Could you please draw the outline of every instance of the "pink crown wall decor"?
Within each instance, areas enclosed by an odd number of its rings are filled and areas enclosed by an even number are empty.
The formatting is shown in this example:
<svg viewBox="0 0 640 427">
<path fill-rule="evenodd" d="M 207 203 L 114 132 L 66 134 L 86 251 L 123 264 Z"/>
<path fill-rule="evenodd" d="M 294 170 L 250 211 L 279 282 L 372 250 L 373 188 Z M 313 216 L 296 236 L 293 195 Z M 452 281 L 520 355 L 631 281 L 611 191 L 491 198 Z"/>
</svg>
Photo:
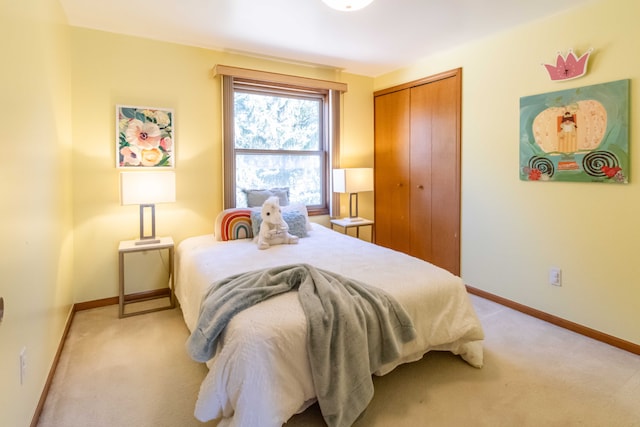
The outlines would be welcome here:
<svg viewBox="0 0 640 427">
<path fill-rule="evenodd" d="M 587 70 L 587 63 L 590 55 L 594 49 L 589 49 L 578 59 L 571 48 L 566 55 L 564 57 L 561 52 L 557 52 L 556 65 L 547 64 L 543 64 L 547 71 L 551 80 L 554 81 L 560 81 L 578 78 L 586 74 Z"/>
</svg>

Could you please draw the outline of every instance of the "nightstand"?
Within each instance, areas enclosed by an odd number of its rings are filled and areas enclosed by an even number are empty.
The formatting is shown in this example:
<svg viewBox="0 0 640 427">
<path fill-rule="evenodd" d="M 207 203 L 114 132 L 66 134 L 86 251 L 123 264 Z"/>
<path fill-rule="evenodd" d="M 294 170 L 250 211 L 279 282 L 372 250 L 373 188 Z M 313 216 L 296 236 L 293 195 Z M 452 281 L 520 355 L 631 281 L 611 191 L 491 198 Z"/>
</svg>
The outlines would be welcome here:
<svg viewBox="0 0 640 427">
<path fill-rule="evenodd" d="M 119 245 L 119 316 L 120 318 L 167 309 L 175 308 L 174 279 L 174 243 L 172 237 L 162 237 L 158 243 L 142 244 L 136 245 L 137 240 L 121 241 Z M 169 282 L 169 289 L 164 292 L 159 292 L 153 291 L 148 293 L 127 295 L 125 289 L 124 270 L 125 272 L 125 254 L 137 252 L 152 251 L 161 251 L 166 249 L 168 253 Z M 160 298 L 165 298 L 169 296 L 169 305 L 151 308 L 133 312 L 125 313 L 125 305 Z"/>
<path fill-rule="evenodd" d="M 374 221 L 366 219 L 361 219 L 353 221 L 348 219 L 331 219 L 330 222 L 332 231 L 335 225 L 343 229 L 344 234 L 348 234 L 348 228 L 356 228 L 356 237 L 359 238 L 359 231 L 360 227 L 365 226 L 371 226 L 371 242 L 373 242 L 373 238 L 374 228 L 373 230 Z"/>
</svg>

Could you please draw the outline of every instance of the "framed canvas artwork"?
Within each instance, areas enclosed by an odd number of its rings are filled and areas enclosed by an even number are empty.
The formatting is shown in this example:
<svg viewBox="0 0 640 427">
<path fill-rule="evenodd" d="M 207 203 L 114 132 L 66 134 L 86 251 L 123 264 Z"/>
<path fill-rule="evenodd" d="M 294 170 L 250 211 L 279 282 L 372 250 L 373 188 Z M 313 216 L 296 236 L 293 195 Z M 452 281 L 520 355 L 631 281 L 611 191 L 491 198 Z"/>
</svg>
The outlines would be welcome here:
<svg viewBox="0 0 640 427">
<path fill-rule="evenodd" d="M 560 181 L 585 182 L 628 183 L 629 164 L 629 79 L 520 98 L 520 179 L 527 181 Z"/>
<path fill-rule="evenodd" d="M 174 133 L 174 113 L 172 109 L 116 105 L 116 133 L 117 137 L 116 148 L 116 162 L 118 168 L 174 168 L 174 152 L 175 148 Z"/>
</svg>

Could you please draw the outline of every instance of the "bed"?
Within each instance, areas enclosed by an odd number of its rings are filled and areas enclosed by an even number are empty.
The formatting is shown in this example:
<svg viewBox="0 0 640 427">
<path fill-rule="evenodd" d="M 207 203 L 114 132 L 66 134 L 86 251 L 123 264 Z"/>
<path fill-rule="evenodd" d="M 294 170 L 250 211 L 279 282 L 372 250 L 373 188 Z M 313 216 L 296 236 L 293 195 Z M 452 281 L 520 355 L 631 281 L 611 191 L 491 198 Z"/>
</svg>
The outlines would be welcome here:
<svg viewBox="0 0 640 427">
<path fill-rule="evenodd" d="M 289 264 L 306 264 L 350 278 L 384 290 L 402 305 L 410 317 L 417 332 L 416 339 L 402 345 L 399 358 L 376 369 L 375 375 L 385 375 L 401 364 L 418 360 L 429 351 L 451 351 L 476 368 L 483 364 L 483 332 L 461 278 L 422 260 L 339 233 L 305 220 L 299 244 L 274 246 L 260 251 L 251 238 L 252 210 L 230 209 L 218 215 L 214 234 L 191 237 L 181 242 L 176 250 L 176 296 L 180 304 L 187 327 L 193 331 L 197 323 L 203 296 L 214 282 L 246 272 Z M 225 330 L 213 358 L 206 363 L 210 370 L 202 382 L 194 413 L 201 422 L 220 418 L 219 427 L 236 426 L 281 426 L 292 416 L 302 411 L 315 402 L 314 384 L 311 375 L 306 344 L 307 322 L 296 292 L 285 292 L 242 311 L 232 318 Z"/>
</svg>

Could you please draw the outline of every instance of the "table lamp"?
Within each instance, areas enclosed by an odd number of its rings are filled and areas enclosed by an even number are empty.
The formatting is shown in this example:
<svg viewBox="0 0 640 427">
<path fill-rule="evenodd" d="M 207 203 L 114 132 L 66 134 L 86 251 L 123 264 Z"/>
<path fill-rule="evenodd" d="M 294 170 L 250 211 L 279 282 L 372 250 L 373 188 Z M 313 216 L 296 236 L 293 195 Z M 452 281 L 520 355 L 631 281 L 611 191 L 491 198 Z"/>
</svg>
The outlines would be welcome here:
<svg viewBox="0 0 640 427">
<path fill-rule="evenodd" d="M 121 204 L 124 205 L 140 204 L 140 238 L 134 243 L 137 245 L 159 243 L 161 239 L 157 239 L 155 233 L 155 203 L 175 202 L 175 172 L 148 172 L 121 172 Z M 150 209 L 151 221 L 151 227 L 150 234 L 145 234 L 144 218 L 146 209 Z"/>
<path fill-rule="evenodd" d="M 349 168 L 345 169 L 333 169 L 333 191 L 337 193 L 349 193 L 349 217 L 344 219 L 352 222 L 363 221 L 358 215 L 358 193 L 361 192 L 373 191 L 373 168 Z"/>
</svg>

